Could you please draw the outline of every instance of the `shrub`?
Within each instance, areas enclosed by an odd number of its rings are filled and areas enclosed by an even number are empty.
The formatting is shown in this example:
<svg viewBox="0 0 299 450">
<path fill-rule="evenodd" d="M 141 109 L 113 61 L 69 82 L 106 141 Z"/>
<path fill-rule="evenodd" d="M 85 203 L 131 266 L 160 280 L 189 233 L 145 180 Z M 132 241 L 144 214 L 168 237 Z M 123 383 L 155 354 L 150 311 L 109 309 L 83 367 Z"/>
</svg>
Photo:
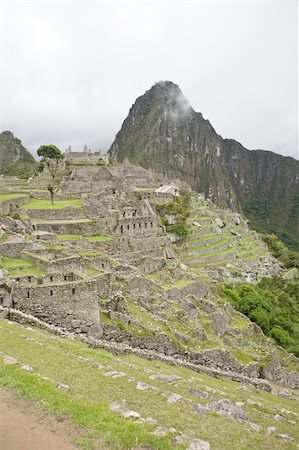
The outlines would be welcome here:
<svg viewBox="0 0 299 450">
<path fill-rule="evenodd" d="M 269 330 L 270 326 L 270 321 L 269 317 L 267 313 L 263 308 L 259 307 L 250 312 L 249 314 L 249 318 L 260 326 L 266 334 Z"/>
<path fill-rule="evenodd" d="M 271 328 L 269 335 L 276 340 L 276 342 L 280 345 L 284 347 L 288 347 L 290 345 L 291 341 L 291 340 L 288 333 L 284 330 L 278 326 Z"/>
</svg>

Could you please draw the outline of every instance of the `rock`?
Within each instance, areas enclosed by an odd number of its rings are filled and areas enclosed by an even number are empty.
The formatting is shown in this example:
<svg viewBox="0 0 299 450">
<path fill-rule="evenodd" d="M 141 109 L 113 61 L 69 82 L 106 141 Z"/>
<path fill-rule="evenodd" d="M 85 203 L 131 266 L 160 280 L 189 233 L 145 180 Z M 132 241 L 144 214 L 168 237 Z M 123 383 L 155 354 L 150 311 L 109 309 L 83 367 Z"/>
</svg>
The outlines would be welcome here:
<svg viewBox="0 0 299 450">
<path fill-rule="evenodd" d="M 188 270 L 188 268 L 185 264 L 181 263 L 179 267 L 180 267 L 181 270 L 186 271 Z"/>
<path fill-rule="evenodd" d="M 149 424 L 152 425 L 156 425 L 158 422 L 154 419 L 152 417 L 148 417 L 144 420 Z"/>
<path fill-rule="evenodd" d="M 209 394 L 208 394 L 205 392 L 194 388 L 190 388 L 189 391 L 192 395 L 201 396 L 199 397 L 205 398 L 209 398 Z"/>
<path fill-rule="evenodd" d="M 193 225 L 197 227 L 201 228 L 201 224 L 198 222 L 197 221 L 193 221 Z"/>
<path fill-rule="evenodd" d="M 224 222 L 223 224 L 222 220 L 218 217 L 215 218 L 215 223 L 221 228 L 225 227 L 224 226 Z"/>
<path fill-rule="evenodd" d="M 261 426 L 252 422 L 248 422 L 248 424 L 252 429 L 256 431 L 260 431 L 262 428 Z"/>
<path fill-rule="evenodd" d="M 21 368 L 23 370 L 31 373 L 33 372 L 33 368 L 29 367 L 31 366 L 26 365 L 22 365 Z"/>
<path fill-rule="evenodd" d="M 297 268 L 293 267 L 295 268 L 290 269 L 288 272 L 283 275 L 283 278 L 287 280 L 291 281 L 297 278 L 298 278 L 298 272 Z"/>
<path fill-rule="evenodd" d="M 105 375 L 103 376 L 114 378 L 119 378 L 125 376 L 126 374 L 122 372 L 113 371 L 109 371 L 102 374 Z"/>
<path fill-rule="evenodd" d="M 74 328 L 79 328 L 81 323 L 81 321 L 77 319 L 75 319 L 71 321 L 72 327 L 72 328 L 76 329 Z"/>
<path fill-rule="evenodd" d="M 65 390 L 69 390 L 70 388 L 70 386 L 66 384 L 62 383 L 59 383 L 57 387 L 59 388 L 57 389 Z"/>
<path fill-rule="evenodd" d="M 151 434 L 155 436 L 164 436 L 168 434 L 169 434 L 169 429 L 162 427 L 157 427 L 154 431 L 149 434 Z"/>
<path fill-rule="evenodd" d="M 6 356 L 4 359 L 4 363 L 8 365 L 14 365 L 18 364 L 18 360 L 15 358 L 10 356 Z"/>
<path fill-rule="evenodd" d="M 278 434 L 279 437 L 284 441 L 289 442 L 294 440 L 294 438 L 293 437 L 286 434 Z"/>
<path fill-rule="evenodd" d="M 186 442 L 190 440 L 190 437 L 182 433 L 180 433 L 172 439 L 172 444 L 175 446 L 181 445 L 186 443 Z"/>
<path fill-rule="evenodd" d="M 210 450 L 210 444 L 206 441 L 198 439 L 193 439 L 190 443 L 186 450 Z"/>
<path fill-rule="evenodd" d="M 219 311 L 215 311 L 217 312 L 213 312 L 211 316 L 212 320 L 211 326 L 213 330 L 218 337 L 222 336 L 225 332 L 229 323 L 229 321 L 228 317 Z"/>
<path fill-rule="evenodd" d="M 125 418 L 126 418 L 140 419 L 140 414 L 135 411 L 127 409 L 118 403 L 115 402 L 111 404 L 110 407 L 113 411 L 117 412 L 123 416 Z"/>
<path fill-rule="evenodd" d="M 273 434 L 276 430 L 276 427 L 268 427 L 267 430 L 267 434 L 269 435 Z"/>
<path fill-rule="evenodd" d="M 173 403 L 183 399 L 184 398 L 180 395 L 176 393 L 172 393 L 169 397 L 168 396 L 167 403 Z"/>
<path fill-rule="evenodd" d="M 142 382 L 137 382 L 136 388 L 139 390 L 145 390 L 156 391 L 159 390 L 155 387 L 149 384 Z"/>
<path fill-rule="evenodd" d="M 231 402 L 227 399 L 221 399 L 208 404 L 207 407 L 208 409 L 217 413 L 233 419 L 243 421 L 247 421 L 247 418 L 244 409 Z"/>
<path fill-rule="evenodd" d="M 203 415 L 207 415 L 209 411 L 206 407 L 198 403 L 193 406 L 193 412 L 195 412 L 197 414 L 202 416 Z"/>
<path fill-rule="evenodd" d="M 88 333 L 88 337 L 90 337 L 96 339 L 100 339 L 103 335 L 103 329 L 101 325 L 97 324 L 90 326 Z"/>
<path fill-rule="evenodd" d="M 283 417 L 281 415 L 277 414 L 273 417 L 274 420 L 279 421 L 283 420 Z"/>
<path fill-rule="evenodd" d="M 158 380 L 158 381 L 167 383 L 171 383 L 173 381 L 180 380 L 181 378 L 180 376 L 172 375 L 168 375 L 161 374 L 157 375 L 152 375 L 148 378 L 151 379 Z"/>
</svg>

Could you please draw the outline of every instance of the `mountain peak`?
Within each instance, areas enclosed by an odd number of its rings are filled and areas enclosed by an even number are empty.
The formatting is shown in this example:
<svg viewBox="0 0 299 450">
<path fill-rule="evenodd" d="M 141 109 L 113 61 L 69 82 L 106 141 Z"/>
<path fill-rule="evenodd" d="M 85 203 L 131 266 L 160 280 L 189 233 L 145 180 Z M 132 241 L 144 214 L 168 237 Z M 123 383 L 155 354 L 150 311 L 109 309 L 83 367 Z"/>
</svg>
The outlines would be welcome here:
<svg viewBox="0 0 299 450">
<path fill-rule="evenodd" d="M 296 206 L 299 193 L 299 166 L 297 161 L 281 157 L 270 152 L 249 151 L 234 140 L 225 140 L 215 131 L 210 123 L 192 109 L 178 85 L 170 81 L 159 81 L 136 100 L 109 150 L 110 155 L 122 162 L 127 156 L 129 161 L 166 174 L 170 177 L 183 179 L 195 190 L 202 192 L 221 207 L 245 212 L 251 221 L 259 230 L 275 232 L 281 236 L 285 236 L 292 243 L 299 239 L 299 231 Z"/>
</svg>

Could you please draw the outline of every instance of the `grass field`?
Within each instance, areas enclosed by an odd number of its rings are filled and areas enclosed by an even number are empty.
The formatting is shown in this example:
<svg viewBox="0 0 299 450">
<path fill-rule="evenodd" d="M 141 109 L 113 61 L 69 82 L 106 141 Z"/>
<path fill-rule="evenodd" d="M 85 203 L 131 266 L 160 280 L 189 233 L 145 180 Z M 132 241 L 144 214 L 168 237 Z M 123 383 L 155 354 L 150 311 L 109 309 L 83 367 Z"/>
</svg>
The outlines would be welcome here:
<svg viewBox="0 0 299 450">
<path fill-rule="evenodd" d="M 5 201 L 11 200 L 19 198 L 27 197 L 27 194 L 0 194 L 0 203 L 1 203 Z"/>
<path fill-rule="evenodd" d="M 12 258 L 6 257 L 4 256 L 0 262 L 0 267 L 4 268 L 8 270 L 10 276 L 14 276 L 31 275 L 40 276 L 44 275 L 44 271 L 39 268 L 30 261 L 25 259 L 19 258 Z"/>
<path fill-rule="evenodd" d="M 108 241 L 112 239 L 111 236 L 101 235 L 89 236 L 75 235 L 71 235 L 61 234 L 57 236 L 57 239 L 61 241 L 76 240 L 84 239 L 90 242 L 97 242 Z"/>
<path fill-rule="evenodd" d="M 100 442 L 104 449 L 158 449 L 169 450 L 175 448 L 171 441 L 174 432 L 169 432 L 164 438 L 150 434 L 157 426 L 167 428 L 174 427 L 178 432 L 182 432 L 193 438 L 203 439 L 211 443 L 211 450 L 258 450 L 295 449 L 299 434 L 298 417 L 284 410 L 299 413 L 298 403 L 294 400 L 287 399 L 246 386 L 246 390 L 240 390 L 240 383 L 220 378 L 214 378 L 182 368 L 170 366 L 157 361 L 147 361 L 132 355 L 114 355 L 100 349 L 90 349 L 78 341 L 53 336 L 43 331 L 23 328 L 16 324 L 0 321 L 0 351 L 16 358 L 20 364 L 27 364 L 34 369 L 32 373 L 23 372 L 18 365 L 5 365 L 0 356 L 0 387 L 14 390 L 29 399 L 37 401 L 40 407 L 71 419 L 75 425 L 84 428 L 87 434 L 78 443 L 86 450 L 96 449 L 95 442 Z M 212 412 L 203 416 L 194 413 L 193 408 L 195 403 L 205 404 L 211 401 L 211 397 L 215 399 L 226 398 L 232 402 L 243 402 L 245 412 L 250 422 L 258 424 L 263 428 L 259 431 L 253 429 L 247 424 Z M 125 419 L 110 410 L 111 402 L 117 402 L 140 414 L 142 419 L 137 423 L 129 419 Z M 190 387 L 208 393 L 209 398 L 203 398 L 190 392 Z M 294 442 L 282 442 L 277 433 L 288 434 L 294 438 Z M 160 376 L 175 375 L 179 378 L 169 383 L 162 382 Z M 183 396 L 180 401 L 168 403 L 167 398 L 173 393 Z M 141 382 L 150 385 L 153 390 L 139 390 L 136 385 Z M 56 387 L 60 382 L 70 386 L 69 391 L 61 391 Z M 275 433 L 270 435 L 265 430 L 272 425 L 276 427 Z M 151 426 L 144 418 L 151 417 L 158 422 Z M 278 422 L 274 418 L 277 413 L 283 418 Z M 114 378 L 110 375 L 114 370 L 119 376 Z M 186 449 L 186 445 L 176 448 Z"/>
<path fill-rule="evenodd" d="M 40 199 L 32 198 L 29 202 L 23 205 L 22 204 L 22 208 L 31 210 L 48 209 L 62 209 L 72 206 L 70 207 L 77 208 L 81 208 L 82 204 L 80 199 L 58 200 L 54 199 L 54 203 L 52 206 L 50 198 L 48 199 Z"/>
</svg>

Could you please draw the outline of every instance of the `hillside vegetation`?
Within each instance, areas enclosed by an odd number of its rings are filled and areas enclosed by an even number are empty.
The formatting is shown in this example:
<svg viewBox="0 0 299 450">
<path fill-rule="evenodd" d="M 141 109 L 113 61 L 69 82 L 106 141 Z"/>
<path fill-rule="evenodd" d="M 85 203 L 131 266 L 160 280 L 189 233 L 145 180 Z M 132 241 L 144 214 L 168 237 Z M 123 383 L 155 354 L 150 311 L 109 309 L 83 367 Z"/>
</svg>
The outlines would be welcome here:
<svg viewBox="0 0 299 450">
<path fill-rule="evenodd" d="M 295 449 L 298 436 L 298 403 L 294 400 L 275 395 L 222 378 L 214 378 L 179 367 L 172 367 L 158 361 L 147 361 L 132 355 L 115 355 L 100 349 L 90 349 L 78 341 L 51 335 L 44 331 L 7 322 L 0 321 L 0 336 L 0 385 L 2 389 L 11 389 L 31 400 L 35 400 L 40 407 L 60 416 L 61 420 L 65 417 L 70 418 L 75 425 L 80 427 L 86 432 L 76 443 L 81 449 L 94 450 L 99 446 L 107 450 L 138 449 L 158 449 L 165 450 L 195 448 L 190 446 L 197 439 L 209 442 L 212 450 L 262 450 Z"/>
</svg>

